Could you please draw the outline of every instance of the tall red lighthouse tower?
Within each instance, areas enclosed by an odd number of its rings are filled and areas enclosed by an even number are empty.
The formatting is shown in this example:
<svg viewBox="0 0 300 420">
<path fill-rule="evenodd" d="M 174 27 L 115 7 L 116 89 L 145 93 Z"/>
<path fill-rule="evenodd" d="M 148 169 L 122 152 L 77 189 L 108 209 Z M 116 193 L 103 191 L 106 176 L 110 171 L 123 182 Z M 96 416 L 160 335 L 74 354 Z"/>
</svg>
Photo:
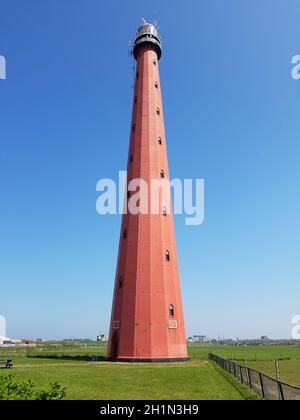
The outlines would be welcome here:
<svg viewBox="0 0 300 420">
<path fill-rule="evenodd" d="M 129 211 L 123 215 L 122 222 L 111 319 L 108 354 L 110 360 L 133 362 L 165 362 L 188 360 L 187 353 L 176 249 L 173 217 L 171 205 L 166 212 L 163 194 L 159 194 L 159 211 L 155 213 L 149 207 L 148 212 L 133 214 Z M 169 176 L 161 90 L 158 62 L 161 56 L 161 43 L 156 27 L 144 21 L 138 29 L 133 49 L 133 55 L 137 62 L 127 172 L 128 183 L 133 179 L 143 179 L 149 186 L 152 180 L 168 180 Z M 151 189 L 148 197 L 151 202 Z M 130 199 L 130 191 L 126 197 Z"/>
</svg>

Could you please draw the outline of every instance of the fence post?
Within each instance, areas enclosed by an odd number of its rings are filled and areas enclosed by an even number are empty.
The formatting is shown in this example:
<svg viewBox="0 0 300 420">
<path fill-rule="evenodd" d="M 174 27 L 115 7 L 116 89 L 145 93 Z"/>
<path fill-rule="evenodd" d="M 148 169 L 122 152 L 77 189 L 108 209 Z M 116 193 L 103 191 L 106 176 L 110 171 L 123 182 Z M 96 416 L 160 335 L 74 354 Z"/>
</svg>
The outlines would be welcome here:
<svg viewBox="0 0 300 420">
<path fill-rule="evenodd" d="M 240 371 L 241 383 L 244 384 L 242 370 L 242 366 L 238 366 L 240 367 Z"/>
<path fill-rule="evenodd" d="M 278 388 L 279 400 L 285 401 L 283 400 L 285 400 L 283 391 L 281 382 L 277 382 Z"/>
<path fill-rule="evenodd" d="M 245 356 L 245 366 L 247 375 L 246 375 L 248 379 L 248 384 L 250 384 L 249 380 L 249 376 L 248 363 L 246 355 Z"/>
<path fill-rule="evenodd" d="M 262 395 L 263 399 L 265 399 L 265 394 L 263 381 L 262 374 L 263 373 L 259 372 L 259 375 L 261 387 Z"/>
<path fill-rule="evenodd" d="M 280 374 L 278 362 L 279 361 L 275 360 L 275 364 L 276 374 L 277 381 L 280 381 Z"/>
<path fill-rule="evenodd" d="M 250 388 L 251 390 L 252 388 L 252 382 L 250 372 L 250 370 L 247 366 L 248 380 Z"/>
</svg>

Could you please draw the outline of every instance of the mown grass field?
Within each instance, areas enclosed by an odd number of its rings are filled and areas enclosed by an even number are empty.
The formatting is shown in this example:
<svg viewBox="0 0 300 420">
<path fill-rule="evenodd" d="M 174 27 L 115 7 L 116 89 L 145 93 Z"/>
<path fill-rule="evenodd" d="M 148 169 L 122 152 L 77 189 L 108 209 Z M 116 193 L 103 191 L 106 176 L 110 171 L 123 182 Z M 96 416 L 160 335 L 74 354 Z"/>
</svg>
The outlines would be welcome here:
<svg viewBox="0 0 300 420">
<path fill-rule="evenodd" d="M 231 358 L 242 363 L 246 356 L 249 366 L 262 371 L 271 376 L 275 376 L 274 359 L 286 359 L 279 362 L 282 378 L 285 382 L 300 386 L 300 348 L 289 346 L 255 347 L 217 346 L 202 346 L 193 344 L 188 347 L 191 361 L 182 363 L 162 364 L 144 364 L 110 363 L 103 361 L 91 364 L 90 360 L 92 354 L 97 354 L 99 360 L 104 360 L 106 353 L 106 346 L 63 348 L 48 348 L 25 351 L 27 350 L 0 349 L 0 358 L 10 357 L 14 358 L 15 366 L 11 371 L 0 369 L 0 375 L 6 375 L 11 373 L 23 379 L 31 379 L 35 384 L 37 388 L 44 387 L 50 383 L 57 382 L 66 388 L 67 399 L 170 399 L 194 399 L 201 400 L 210 399 L 214 400 L 223 399 L 235 400 L 256 399 L 257 396 L 226 373 L 207 360 L 210 351 L 222 357 Z"/>
<path fill-rule="evenodd" d="M 188 349 L 189 355 L 192 359 L 201 360 L 208 360 L 208 354 L 211 352 L 225 358 L 232 359 L 236 361 L 244 361 L 246 357 L 249 362 L 259 361 L 286 360 L 300 360 L 300 347 L 294 346 L 255 346 L 243 347 L 231 346 L 209 345 L 200 345 L 196 344 L 188 344 Z M 11 357 L 17 360 L 20 358 L 24 359 L 31 358 L 51 358 L 67 360 L 86 360 L 90 360 L 92 354 L 98 354 L 96 356 L 105 358 L 107 349 L 106 344 L 101 344 L 96 346 L 81 347 L 47 347 L 35 349 L 10 349 L 0 348 L 0 358 L 5 357 Z"/>
<path fill-rule="evenodd" d="M 189 344 L 189 353 L 190 357 L 195 358 L 205 359 L 210 351 L 218 356 L 229 359 L 233 359 L 238 362 L 245 361 L 245 356 L 248 361 L 266 361 L 286 359 L 300 360 L 300 347 L 292 346 L 250 346 L 246 347 L 228 346 L 221 346 L 217 345 L 213 346 L 207 345 Z"/>
<path fill-rule="evenodd" d="M 280 380 L 288 384 L 300 387 L 300 360 L 284 360 L 278 362 L 279 369 L 280 373 Z M 256 370 L 263 372 L 267 375 L 273 378 L 276 378 L 276 370 L 274 361 L 259 361 L 257 362 L 252 362 L 248 363 L 248 366 Z"/>
<path fill-rule="evenodd" d="M 235 381 L 208 361 L 195 361 L 171 364 L 135 364 L 102 362 L 95 364 L 88 362 L 82 362 L 49 363 L 46 359 L 39 364 L 30 365 L 26 364 L 16 366 L 13 371 L 16 376 L 23 379 L 31 379 L 38 387 L 42 387 L 51 382 L 56 381 L 66 388 L 67 399 L 107 399 L 111 400 L 118 399 L 130 400 L 147 399 L 192 399 L 235 400 L 256 399 L 255 394 Z M 9 374 L 3 368 L 0 375 Z"/>
<path fill-rule="evenodd" d="M 281 381 L 291 385 L 300 387 L 300 347 L 288 346 L 253 346 L 247 347 L 225 346 L 216 346 L 211 348 L 211 352 L 224 358 L 231 359 L 244 366 L 246 362 L 249 367 L 262 372 L 271 377 L 276 378 L 275 360 L 277 360 L 279 368 Z M 203 352 L 205 347 L 192 345 L 189 348 L 190 355 L 195 358 L 203 356 Z"/>
</svg>

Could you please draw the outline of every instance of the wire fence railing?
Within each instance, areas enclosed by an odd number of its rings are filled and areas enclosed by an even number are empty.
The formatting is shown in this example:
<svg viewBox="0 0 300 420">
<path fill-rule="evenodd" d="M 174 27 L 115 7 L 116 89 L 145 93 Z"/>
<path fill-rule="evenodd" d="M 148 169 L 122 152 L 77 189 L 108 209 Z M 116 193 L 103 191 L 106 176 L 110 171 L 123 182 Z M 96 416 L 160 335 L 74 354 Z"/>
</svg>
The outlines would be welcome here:
<svg viewBox="0 0 300 420">
<path fill-rule="evenodd" d="M 271 400 L 300 400 L 300 388 L 279 381 L 268 376 L 263 373 L 242 365 L 230 360 L 222 358 L 211 353 L 209 355 L 209 359 L 217 364 L 221 368 L 229 373 L 243 384 L 249 387 L 264 399 Z"/>
</svg>

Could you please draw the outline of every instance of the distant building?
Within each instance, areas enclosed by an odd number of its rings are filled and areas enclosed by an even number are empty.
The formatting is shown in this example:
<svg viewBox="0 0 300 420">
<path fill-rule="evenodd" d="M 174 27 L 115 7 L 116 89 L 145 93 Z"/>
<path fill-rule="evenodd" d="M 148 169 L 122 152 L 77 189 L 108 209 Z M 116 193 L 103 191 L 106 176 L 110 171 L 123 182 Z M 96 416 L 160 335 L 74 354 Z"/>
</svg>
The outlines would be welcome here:
<svg viewBox="0 0 300 420">
<path fill-rule="evenodd" d="M 204 335 L 194 335 L 191 341 L 195 342 L 204 343 L 209 343 L 211 342 L 211 338 L 208 337 Z"/>
<path fill-rule="evenodd" d="M 0 346 L 2 346 L 12 344 L 12 340 L 7 337 L 1 336 L 0 337 Z"/>
<path fill-rule="evenodd" d="M 269 340 L 268 336 L 261 336 L 261 340 L 265 340 L 263 341 L 268 340 Z"/>
<path fill-rule="evenodd" d="M 35 347 L 36 345 L 36 343 L 30 340 L 21 340 L 11 339 L 7 337 L 0 336 L 0 347 Z"/>
</svg>

